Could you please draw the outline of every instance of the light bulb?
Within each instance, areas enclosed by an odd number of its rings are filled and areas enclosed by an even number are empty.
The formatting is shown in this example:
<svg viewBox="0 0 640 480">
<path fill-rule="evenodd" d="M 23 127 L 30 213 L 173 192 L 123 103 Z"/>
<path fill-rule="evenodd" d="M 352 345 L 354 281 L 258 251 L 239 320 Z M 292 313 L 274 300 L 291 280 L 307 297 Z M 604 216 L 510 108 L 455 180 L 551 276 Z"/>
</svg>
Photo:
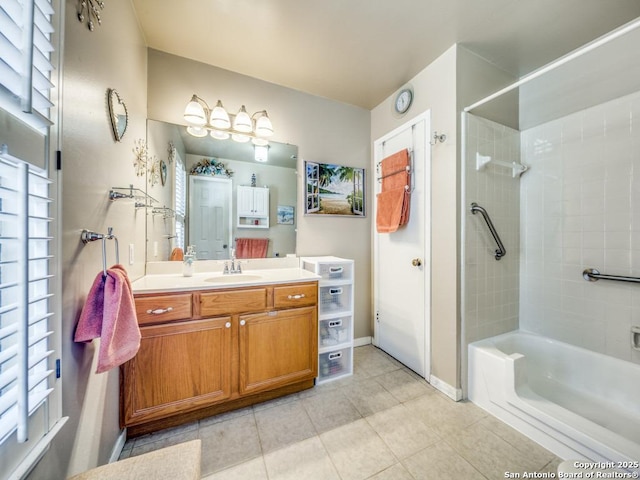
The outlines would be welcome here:
<svg viewBox="0 0 640 480">
<path fill-rule="evenodd" d="M 222 105 L 221 101 L 219 100 L 211 113 L 210 120 L 210 125 L 219 130 L 224 130 L 228 129 L 231 125 L 230 119 L 228 114 Z"/>
<path fill-rule="evenodd" d="M 252 133 L 252 121 L 246 110 L 244 105 L 242 105 L 241 109 L 235 117 L 233 124 L 233 130 L 243 133 Z"/>
<path fill-rule="evenodd" d="M 193 95 L 191 101 L 187 105 L 184 112 L 184 117 L 185 121 L 192 125 L 203 126 L 206 124 L 207 120 L 205 110 L 202 104 L 198 101 L 198 97 L 195 95 Z"/>
<path fill-rule="evenodd" d="M 203 127 L 199 126 L 188 126 L 187 129 L 187 133 L 195 137 L 204 137 L 208 134 L 207 130 Z"/>
<path fill-rule="evenodd" d="M 262 115 L 256 120 L 256 126 L 255 133 L 257 136 L 266 137 L 273 135 L 273 128 L 270 120 L 265 110 Z"/>
</svg>

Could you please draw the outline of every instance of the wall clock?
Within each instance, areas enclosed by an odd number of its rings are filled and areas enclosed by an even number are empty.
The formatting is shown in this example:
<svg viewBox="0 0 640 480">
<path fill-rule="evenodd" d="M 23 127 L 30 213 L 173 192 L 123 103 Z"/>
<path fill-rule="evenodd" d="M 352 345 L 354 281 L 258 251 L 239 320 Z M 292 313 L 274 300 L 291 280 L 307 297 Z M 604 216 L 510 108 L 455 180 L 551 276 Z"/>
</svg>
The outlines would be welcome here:
<svg viewBox="0 0 640 480">
<path fill-rule="evenodd" d="M 402 115 L 406 113 L 409 109 L 412 103 L 413 99 L 413 90 L 410 88 L 402 88 L 396 95 L 394 102 L 394 111 L 398 114 Z"/>
</svg>

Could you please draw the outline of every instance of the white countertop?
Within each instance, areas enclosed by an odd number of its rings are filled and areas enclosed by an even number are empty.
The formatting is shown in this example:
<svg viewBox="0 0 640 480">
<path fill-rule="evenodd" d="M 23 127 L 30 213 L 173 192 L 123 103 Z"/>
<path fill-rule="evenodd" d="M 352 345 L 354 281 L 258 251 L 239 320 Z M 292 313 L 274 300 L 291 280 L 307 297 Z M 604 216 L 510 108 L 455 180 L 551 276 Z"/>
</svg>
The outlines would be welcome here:
<svg viewBox="0 0 640 480">
<path fill-rule="evenodd" d="M 223 274 L 219 271 L 195 273 L 190 277 L 186 277 L 181 274 L 174 273 L 168 274 L 156 274 L 146 275 L 132 283 L 133 293 L 149 293 L 172 292 L 213 289 L 283 283 L 289 283 L 319 280 L 320 276 L 312 272 L 297 267 L 295 268 L 274 268 L 245 270 L 242 274 Z"/>
</svg>

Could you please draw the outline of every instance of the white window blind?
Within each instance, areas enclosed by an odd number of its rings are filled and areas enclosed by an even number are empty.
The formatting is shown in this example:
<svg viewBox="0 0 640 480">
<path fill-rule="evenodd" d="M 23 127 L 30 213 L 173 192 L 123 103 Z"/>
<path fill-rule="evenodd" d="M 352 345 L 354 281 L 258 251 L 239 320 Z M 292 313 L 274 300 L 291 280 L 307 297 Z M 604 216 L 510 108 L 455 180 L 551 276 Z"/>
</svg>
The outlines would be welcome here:
<svg viewBox="0 0 640 480">
<path fill-rule="evenodd" d="M 176 155 L 175 164 L 175 190 L 174 199 L 175 203 L 174 207 L 175 213 L 175 233 L 176 237 L 173 246 L 181 248 L 184 252 L 185 247 L 184 243 L 185 235 L 186 200 L 186 172 L 184 164 L 178 155 Z"/>
<path fill-rule="evenodd" d="M 51 56 L 53 49 L 51 38 L 53 31 L 51 20 L 54 13 L 51 0 L 0 0 L 0 84 L 3 93 L 0 97 L 0 106 L 32 126 L 41 129 L 51 124 L 49 110 L 52 105 L 49 94 L 52 84 L 50 79 L 52 70 Z"/>
<path fill-rule="evenodd" d="M 50 215 L 49 180 L 46 173 L 8 155 L 0 149 L 0 443 L 16 431 L 18 443 L 29 439 L 29 417 L 46 399 L 51 392 L 50 379 L 53 373 L 49 337 L 52 333 L 49 322 L 53 314 L 50 305 L 51 293 L 49 267 L 50 259 Z"/>
</svg>

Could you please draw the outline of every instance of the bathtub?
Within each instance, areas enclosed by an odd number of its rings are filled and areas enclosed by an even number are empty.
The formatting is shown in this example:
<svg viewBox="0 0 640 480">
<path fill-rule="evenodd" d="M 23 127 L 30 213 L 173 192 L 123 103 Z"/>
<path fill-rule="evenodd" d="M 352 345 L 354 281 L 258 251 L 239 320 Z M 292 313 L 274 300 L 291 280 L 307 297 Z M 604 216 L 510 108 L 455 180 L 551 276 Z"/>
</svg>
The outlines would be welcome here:
<svg viewBox="0 0 640 480">
<path fill-rule="evenodd" d="M 614 462 L 616 466 L 637 472 L 640 459 L 640 366 L 534 334 L 516 331 L 469 344 L 469 372 L 468 396 L 471 401 L 539 443 L 563 459 L 583 459 L 595 462 Z"/>
</svg>

